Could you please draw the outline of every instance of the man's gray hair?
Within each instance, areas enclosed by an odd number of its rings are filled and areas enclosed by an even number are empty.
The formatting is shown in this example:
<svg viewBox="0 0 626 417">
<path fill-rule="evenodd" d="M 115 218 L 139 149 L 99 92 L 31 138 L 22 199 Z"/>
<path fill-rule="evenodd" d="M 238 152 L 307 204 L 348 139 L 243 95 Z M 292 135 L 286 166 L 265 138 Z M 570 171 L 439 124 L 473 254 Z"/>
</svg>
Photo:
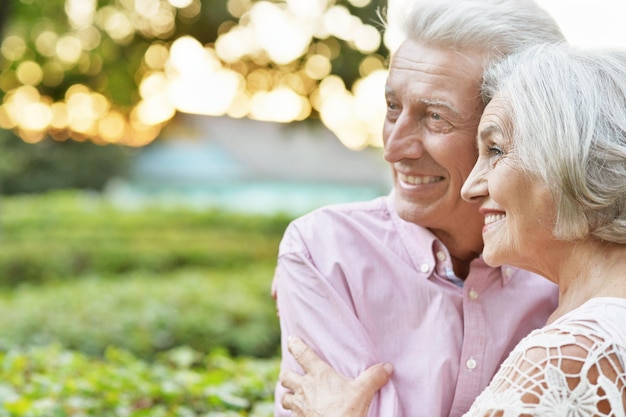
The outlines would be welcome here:
<svg viewBox="0 0 626 417">
<path fill-rule="evenodd" d="M 550 186 L 557 205 L 557 217 L 554 231 L 556 238 L 572 240 L 592 236 L 605 241 L 626 244 L 626 51 L 584 50 L 563 45 L 538 45 L 506 58 L 486 71 L 483 92 L 489 98 L 496 94 L 502 99 L 511 119 L 514 150 L 524 168 L 532 175 L 536 175 Z"/>
<path fill-rule="evenodd" d="M 565 42 L 565 38 L 555 20 L 533 0 L 406 0 L 395 10 L 394 15 L 388 17 L 398 23 L 398 28 L 405 38 L 433 46 L 446 47 L 459 50 L 483 50 L 487 52 L 489 59 L 494 59 L 511 53 L 526 46 L 538 43 L 558 43 Z"/>
</svg>

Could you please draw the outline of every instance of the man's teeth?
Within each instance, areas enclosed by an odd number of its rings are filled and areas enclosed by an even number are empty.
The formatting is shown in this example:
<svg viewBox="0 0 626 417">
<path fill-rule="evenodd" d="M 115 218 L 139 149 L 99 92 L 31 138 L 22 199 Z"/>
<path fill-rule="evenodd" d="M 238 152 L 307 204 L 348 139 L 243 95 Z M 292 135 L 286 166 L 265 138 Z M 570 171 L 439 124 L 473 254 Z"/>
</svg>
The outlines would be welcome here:
<svg viewBox="0 0 626 417">
<path fill-rule="evenodd" d="M 407 183 L 415 185 L 430 184 L 439 181 L 440 177 L 432 176 L 411 176 L 401 175 L 400 177 L 402 181 L 406 182 Z"/>
<path fill-rule="evenodd" d="M 486 216 L 485 217 L 485 225 L 486 225 L 502 220 L 507 216 L 503 214 L 490 214 Z"/>
</svg>

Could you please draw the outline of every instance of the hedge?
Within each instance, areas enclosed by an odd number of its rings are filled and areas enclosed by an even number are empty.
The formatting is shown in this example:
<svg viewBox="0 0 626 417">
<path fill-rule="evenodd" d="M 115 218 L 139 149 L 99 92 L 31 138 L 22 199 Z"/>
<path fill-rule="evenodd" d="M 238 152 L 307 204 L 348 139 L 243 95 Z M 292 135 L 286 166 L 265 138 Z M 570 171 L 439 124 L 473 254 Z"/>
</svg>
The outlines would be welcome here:
<svg viewBox="0 0 626 417">
<path fill-rule="evenodd" d="M 3 247 L 0 258 L 0 349 L 56 343 L 95 356 L 102 355 L 109 346 L 115 346 L 147 359 L 163 351 L 185 344 L 204 353 L 221 346 L 233 355 L 272 357 L 278 352 L 279 331 L 274 302 L 269 294 L 279 241 L 289 219 L 281 216 L 250 216 L 229 213 L 157 208 L 135 211 L 117 209 L 99 195 L 76 192 L 63 192 L 44 195 L 6 197 L 0 202 L 1 238 Z"/>
<path fill-rule="evenodd" d="M 14 286 L 28 282 L 41 283 L 49 281 L 70 279 L 86 274 L 123 274 L 135 271 L 151 272 L 157 274 L 192 266 L 220 269 L 227 269 L 260 263 L 275 264 L 279 241 L 289 220 L 287 216 L 253 216 L 215 211 L 154 208 L 137 211 L 118 209 L 99 194 L 80 192 L 59 192 L 43 195 L 4 197 L 0 203 L 0 238 L 4 247 L 0 254 L 0 286 Z"/>
</svg>

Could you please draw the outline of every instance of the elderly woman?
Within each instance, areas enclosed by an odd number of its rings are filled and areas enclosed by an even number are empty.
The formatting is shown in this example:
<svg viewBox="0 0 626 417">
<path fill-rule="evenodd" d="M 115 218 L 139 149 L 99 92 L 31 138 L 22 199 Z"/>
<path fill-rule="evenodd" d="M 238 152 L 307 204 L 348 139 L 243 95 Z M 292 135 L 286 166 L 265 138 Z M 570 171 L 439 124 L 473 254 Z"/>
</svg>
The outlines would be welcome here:
<svg viewBox="0 0 626 417">
<path fill-rule="evenodd" d="M 478 397 L 466 416 L 625 416 L 626 410 L 626 53 L 585 51 L 563 46 L 533 47 L 494 66 L 486 73 L 484 91 L 489 103 L 482 116 L 478 131 L 479 158 L 462 191 L 464 199 L 476 202 L 485 219 L 483 259 L 490 265 L 510 264 L 536 272 L 559 285 L 559 305 L 545 327 L 532 333 L 522 340 L 505 361 L 487 389 Z M 336 409 L 349 416 L 363 416 L 374 391 L 385 382 L 389 373 L 382 365 L 375 366 L 355 381 L 344 379 L 329 368 L 298 340 L 293 340 L 292 351 L 308 372 L 304 377 L 290 373 L 282 376 L 282 383 L 291 390 L 283 400 L 296 416 L 334 416 Z"/>
</svg>

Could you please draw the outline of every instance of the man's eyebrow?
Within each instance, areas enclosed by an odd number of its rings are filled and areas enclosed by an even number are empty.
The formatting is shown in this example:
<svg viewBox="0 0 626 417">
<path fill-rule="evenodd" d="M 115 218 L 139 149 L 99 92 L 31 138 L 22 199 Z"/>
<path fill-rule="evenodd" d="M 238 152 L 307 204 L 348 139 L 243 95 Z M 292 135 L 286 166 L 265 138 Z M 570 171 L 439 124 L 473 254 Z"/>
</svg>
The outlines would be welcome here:
<svg viewBox="0 0 626 417">
<path fill-rule="evenodd" d="M 443 100 L 429 99 L 423 99 L 423 98 L 419 100 L 419 101 L 429 106 L 437 107 L 441 107 L 447 109 L 452 112 L 456 115 L 460 114 L 452 104 L 448 102 Z"/>
<path fill-rule="evenodd" d="M 438 107 L 447 109 L 456 115 L 459 115 L 459 113 L 455 107 L 450 103 L 448 101 L 433 99 L 419 98 L 418 101 L 428 106 Z M 386 85 L 385 88 L 385 96 L 395 96 L 394 89 Z"/>
</svg>

